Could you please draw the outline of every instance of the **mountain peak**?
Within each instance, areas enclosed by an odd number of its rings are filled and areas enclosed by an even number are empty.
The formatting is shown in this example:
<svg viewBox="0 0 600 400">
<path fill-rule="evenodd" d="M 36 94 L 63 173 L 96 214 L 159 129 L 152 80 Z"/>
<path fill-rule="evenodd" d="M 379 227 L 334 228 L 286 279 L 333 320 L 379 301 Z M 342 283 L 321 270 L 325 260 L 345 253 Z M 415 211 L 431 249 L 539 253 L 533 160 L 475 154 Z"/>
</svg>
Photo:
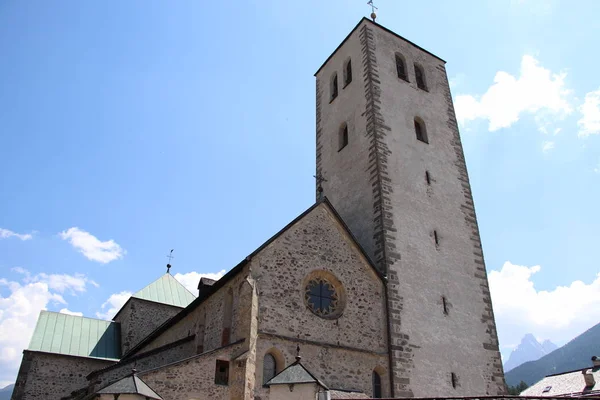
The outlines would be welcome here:
<svg viewBox="0 0 600 400">
<path fill-rule="evenodd" d="M 526 362 L 537 360 L 557 348 L 558 347 L 548 340 L 545 340 L 543 344 L 538 341 L 533 334 L 527 333 L 522 339 L 520 344 L 512 352 L 508 360 L 504 365 L 504 368 L 506 372 Z"/>
</svg>

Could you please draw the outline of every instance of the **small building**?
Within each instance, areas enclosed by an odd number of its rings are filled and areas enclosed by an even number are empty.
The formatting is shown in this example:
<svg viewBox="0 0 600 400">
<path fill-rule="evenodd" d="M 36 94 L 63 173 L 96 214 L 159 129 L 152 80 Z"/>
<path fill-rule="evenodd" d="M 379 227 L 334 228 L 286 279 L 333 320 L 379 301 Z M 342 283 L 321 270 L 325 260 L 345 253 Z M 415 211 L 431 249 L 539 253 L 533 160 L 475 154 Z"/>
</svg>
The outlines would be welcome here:
<svg viewBox="0 0 600 400">
<path fill-rule="evenodd" d="M 600 358 L 593 355 L 592 360 L 593 366 L 576 370 L 547 376 L 521 393 L 520 396 L 535 397 L 600 397 Z"/>
</svg>

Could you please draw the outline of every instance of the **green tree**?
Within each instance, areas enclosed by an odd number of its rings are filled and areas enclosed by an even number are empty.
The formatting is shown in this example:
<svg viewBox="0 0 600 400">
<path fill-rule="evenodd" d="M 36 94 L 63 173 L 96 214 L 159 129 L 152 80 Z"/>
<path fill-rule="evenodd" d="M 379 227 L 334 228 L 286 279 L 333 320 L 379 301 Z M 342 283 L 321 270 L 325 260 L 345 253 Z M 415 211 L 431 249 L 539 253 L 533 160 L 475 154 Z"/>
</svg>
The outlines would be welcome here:
<svg viewBox="0 0 600 400">
<path fill-rule="evenodd" d="M 521 380 L 521 381 L 518 385 L 514 386 L 510 386 L 508 387 L 508 391 L 509 395 L 518 395 L 526 389 L 528 388 L 528 386 L 525 382 Z"/>
</svg>

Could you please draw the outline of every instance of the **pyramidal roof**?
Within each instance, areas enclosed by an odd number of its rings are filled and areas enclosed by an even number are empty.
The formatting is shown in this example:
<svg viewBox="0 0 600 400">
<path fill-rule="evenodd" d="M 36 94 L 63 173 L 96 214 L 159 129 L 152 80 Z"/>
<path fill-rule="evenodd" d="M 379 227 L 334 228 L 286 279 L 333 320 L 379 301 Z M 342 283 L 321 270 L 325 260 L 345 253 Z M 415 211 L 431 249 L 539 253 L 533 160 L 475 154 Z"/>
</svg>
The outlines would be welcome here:
<svg viewBox="0 0 600 400">
<path fill-rule="evenodd" d="M 162 398 L 143 381 L 135 375 L 130 375 L 98 391 L 97 394 L 138 394 L 147 398 L 147 399 L 162 400 Z"/>
<path fill-rule="evenodd" d="M 141 299 L 175 306 L 184 308 L 190 304 L 196 297 L 169 273 L 166 273 L 158 279 L 139 291 L 132 295 L 132 297 Z"/>
<path fill-rule="evenodd" d="M 266 386 L 286 384 L 316 383 L 326 389 L 328 388 L 301 364 L 300 357 L 297 357 L 297 361 L 290 365 L 266 383 Z"/>
</svg>

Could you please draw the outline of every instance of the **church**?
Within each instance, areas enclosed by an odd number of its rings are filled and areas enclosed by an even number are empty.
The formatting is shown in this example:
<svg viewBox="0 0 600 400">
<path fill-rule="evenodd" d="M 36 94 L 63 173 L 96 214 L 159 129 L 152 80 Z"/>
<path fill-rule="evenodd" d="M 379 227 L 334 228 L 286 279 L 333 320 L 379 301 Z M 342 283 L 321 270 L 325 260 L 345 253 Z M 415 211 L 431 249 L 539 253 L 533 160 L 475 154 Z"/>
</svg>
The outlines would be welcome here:
<svg viewBox="0 0 600 400">
<path fill-rule="evenodd" d="M 505 394 L 505 383 L 478 224 L 444 60 L 375 22 L 375 15 L 361 20 L 316 72 L 316 202 L 217 281 L 202 278 L 194 295 L 167 273 L 133 295 L 110 322 L 42 311 L 29 347 L 25 349 L 12 400 L 161 399 L 165 400 L 246 399 L 267 400 L 495 396 Z"/>
</svg>

